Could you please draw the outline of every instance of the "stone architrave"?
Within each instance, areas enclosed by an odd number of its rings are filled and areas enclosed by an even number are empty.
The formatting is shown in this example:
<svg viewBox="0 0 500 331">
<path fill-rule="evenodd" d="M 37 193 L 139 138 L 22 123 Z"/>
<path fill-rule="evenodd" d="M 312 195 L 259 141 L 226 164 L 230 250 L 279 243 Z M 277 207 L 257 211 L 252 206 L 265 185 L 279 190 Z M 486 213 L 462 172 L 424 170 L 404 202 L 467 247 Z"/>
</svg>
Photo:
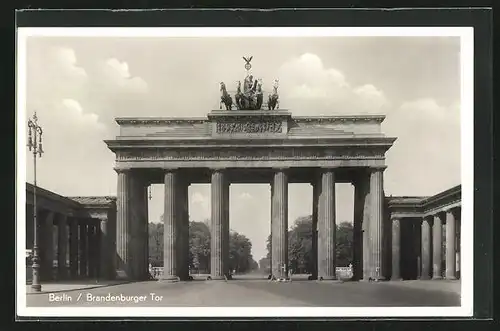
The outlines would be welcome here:
<svg viewBox="0 0 500 331">
<path fill-rule="evenodd" d="M 423 218 L 421 227 L 421 261 L 422 265 L 421 270 L 421 275 L 420 279 L 424 280 L 428 280 L 430 278 L 431 270 L 431 228 L 430 221 L 427 217 Z"/>
<path fill-rule="evenodd" d="M 219 279 L 223 279 L 229 275 L 229 188 L 229 182 L 224 171 L 224 170 L 217 169 L 212 171 L 211 190 L 211 271 L 211 278 L 214 280 Z"/>
<path fill-rule="evenodd" d="M 399 218 L 393 218 L 392 221 L 392 273 L 391 280 L 401 280 L 401 271 L 400 273 L 401 265 L 401 226 Z"/>
<path fill-rule="evenodd" d="M 446 248 L 446 270 L 445 275 L 446 279 L 452 280 L 456 279 L 456 244 L 455 246 L 456 241 L 455 237 L 456 237 L 456 224 L 455 216 L 452 210 L 448 210 L 446 213 L 446 244 L 445 242 Z"/>
<path fill-rule="evenodd" d="M 371 278 L 375 280 L 383 280 L 385 273 L 383 269 L 384 266 L 383 261 L 384 226 L 384 213 L 383 209 L 384 205 L 383 176 L 383 172 L 386 168 L 371 168 L 370 183 L 370 220 L 369 229 L 370 253 L 369 253 L 371 268 Z"/>
<path fill-rule="evenodd" d="M 288 277 L 288 175 L 285 169 L 276 169 L 273 176 L 272 203 L 272 231 L 271 246 L 272 252 L 271 256 L 272 260 L 272 273 L 274 277 L 281 278 Z"/>
<path fill-rule="evenodd" d="M 318 211 L 318 276 L 320 280 L 336 280 L 336 234 L 335 203 L 335 174 L 333 169 L 324 169 L 321 173 L 321 184 L 319 194 L 320 205 Z"/>
<path fill-rule="evenodd" d="M 437 280 L 443 278 L 442 275 L 442 222 L 441 215 L 438 214 L 434 216 L 432 235 L 433 245 L 432 249 L 433 255 L 433 279 Z"/>
</svg>

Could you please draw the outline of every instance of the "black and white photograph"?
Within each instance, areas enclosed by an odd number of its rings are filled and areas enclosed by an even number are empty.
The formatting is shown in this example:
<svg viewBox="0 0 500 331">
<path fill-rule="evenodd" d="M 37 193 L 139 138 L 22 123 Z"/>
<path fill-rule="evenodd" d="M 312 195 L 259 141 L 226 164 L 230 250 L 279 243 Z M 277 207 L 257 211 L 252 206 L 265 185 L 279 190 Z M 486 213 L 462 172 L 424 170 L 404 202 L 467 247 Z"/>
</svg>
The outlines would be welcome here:
<svg viewBox="0 0 500 331">
<path fill-rule="evenodd" d="M 82 28 L 19 28 L 17 39 L 17 180 L 16 267 L 17 315 L 22 316 L 74 317 L 356 317 L 473 316 L 473 143 L 473 27 L 378 27 L 104 28 Z"/>
</svg>

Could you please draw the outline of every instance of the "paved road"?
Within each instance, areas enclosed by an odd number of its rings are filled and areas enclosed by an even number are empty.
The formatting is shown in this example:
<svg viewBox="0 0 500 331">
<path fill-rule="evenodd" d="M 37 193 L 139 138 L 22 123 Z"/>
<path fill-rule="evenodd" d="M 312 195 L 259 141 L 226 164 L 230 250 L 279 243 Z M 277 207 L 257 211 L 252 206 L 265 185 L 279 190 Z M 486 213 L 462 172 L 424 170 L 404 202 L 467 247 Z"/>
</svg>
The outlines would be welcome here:
<svg viewBox="0 0 500 331">
<path fill-rule="evenodd" d="M 457 291 L 452 291 L 443 286 L 429 286 L 423 282 L 418 283 L 394 282 L 368 283 L 364 282 L 333 282 L 293 281 L 289 283 L 278 283 L 265 280 L 249 279 L 236 279 L 228 282 L 222 281 L 205 281 L 199 280 L 190 282 L 166 283 L 152 281 L 124 284 L 85 290 L 78 290 L 48 294 L 27 294 L 27 306 L 72 306 L 76 305 L 89 306 L 188 306 L 198 307 L 209 306 L 248 306 L 284 306 L 353 307 L 424 306 L 460 306 L 460 297 Z M 104 297 L 108 294 L 129 300 L 137 300 L 137 302 L 97 302 L 95 297 Z M 70 301 L 54 301 L 54 297 L 61 298 L 71 298 Z M 459 283 L 454 283 L 454 288 L 459 288 Z M 156 300 L 150 294 L 155 292 Z"/>
</svg>

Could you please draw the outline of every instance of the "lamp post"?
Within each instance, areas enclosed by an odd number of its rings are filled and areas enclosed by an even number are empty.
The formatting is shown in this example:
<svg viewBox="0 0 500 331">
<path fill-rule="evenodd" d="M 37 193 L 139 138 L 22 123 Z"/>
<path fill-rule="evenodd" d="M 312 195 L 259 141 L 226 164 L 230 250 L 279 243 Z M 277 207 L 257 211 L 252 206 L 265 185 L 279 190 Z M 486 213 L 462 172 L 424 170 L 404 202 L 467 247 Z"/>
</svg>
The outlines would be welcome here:
<svg viewBox="0 0 500 331">
<path fill-rule="evenodd" d="M 36 163 L 37 157 L 41 157 L 43 153 L 42 144 L 42 135 L 43 131 L 41 127 L 38 123 L 38 119 L 35 112 L 32 118 L 28 120 L 28 141 L 27 145 L 29 150 L 33 152 L 34 175 L 33 196 L 33 205 L 34 211 L 33 215 L 34 231 L 33 253 L 32 274 L 33 272 L 32 283 L 32 289 L 37 292 L 41 292 L 41 287 L 39 275 L 40 267 L 40 259 L 39 254 L 37 228 L 38 228 L 37 219 L 36 186 L 37 188 L 36 175 Z"/>
</svg>

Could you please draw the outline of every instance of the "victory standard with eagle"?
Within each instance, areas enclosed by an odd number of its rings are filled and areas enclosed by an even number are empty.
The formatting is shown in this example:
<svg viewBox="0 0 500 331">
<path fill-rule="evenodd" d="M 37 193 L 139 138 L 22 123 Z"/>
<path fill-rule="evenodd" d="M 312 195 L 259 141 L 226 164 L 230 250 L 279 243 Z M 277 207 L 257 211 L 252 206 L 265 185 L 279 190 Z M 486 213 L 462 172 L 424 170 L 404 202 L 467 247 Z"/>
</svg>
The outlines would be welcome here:
<svg viewBox="0 0 500 331">
<path fill-rule="evenodd" d="M 243 87 L 243 92 L 241 89 L 241 81 L 237 81 L 237 86 L 234 98 L 234 104 L 238 110 L 260 110 L 263 103 L 262 79 L 254 79 L 253 75 L 250 73 L 252 56 L 248 57 L 243 57 L 247 74 L 244 80 Z M 220 109 L 222 109 L 222 105 L 224 104 L 226 110 L 233 110 L 233 100 L 231 96 L 228 92 L 225 83 L 221 81 L 220 86 L 221 95 L 220 104 Z M 276 79 L 273 85 L 273 93 L 268 96 L 267 108 L 270 110 L 279 109 L 279 98 L 277 90 L 279 81 Z"/>
</svg>

